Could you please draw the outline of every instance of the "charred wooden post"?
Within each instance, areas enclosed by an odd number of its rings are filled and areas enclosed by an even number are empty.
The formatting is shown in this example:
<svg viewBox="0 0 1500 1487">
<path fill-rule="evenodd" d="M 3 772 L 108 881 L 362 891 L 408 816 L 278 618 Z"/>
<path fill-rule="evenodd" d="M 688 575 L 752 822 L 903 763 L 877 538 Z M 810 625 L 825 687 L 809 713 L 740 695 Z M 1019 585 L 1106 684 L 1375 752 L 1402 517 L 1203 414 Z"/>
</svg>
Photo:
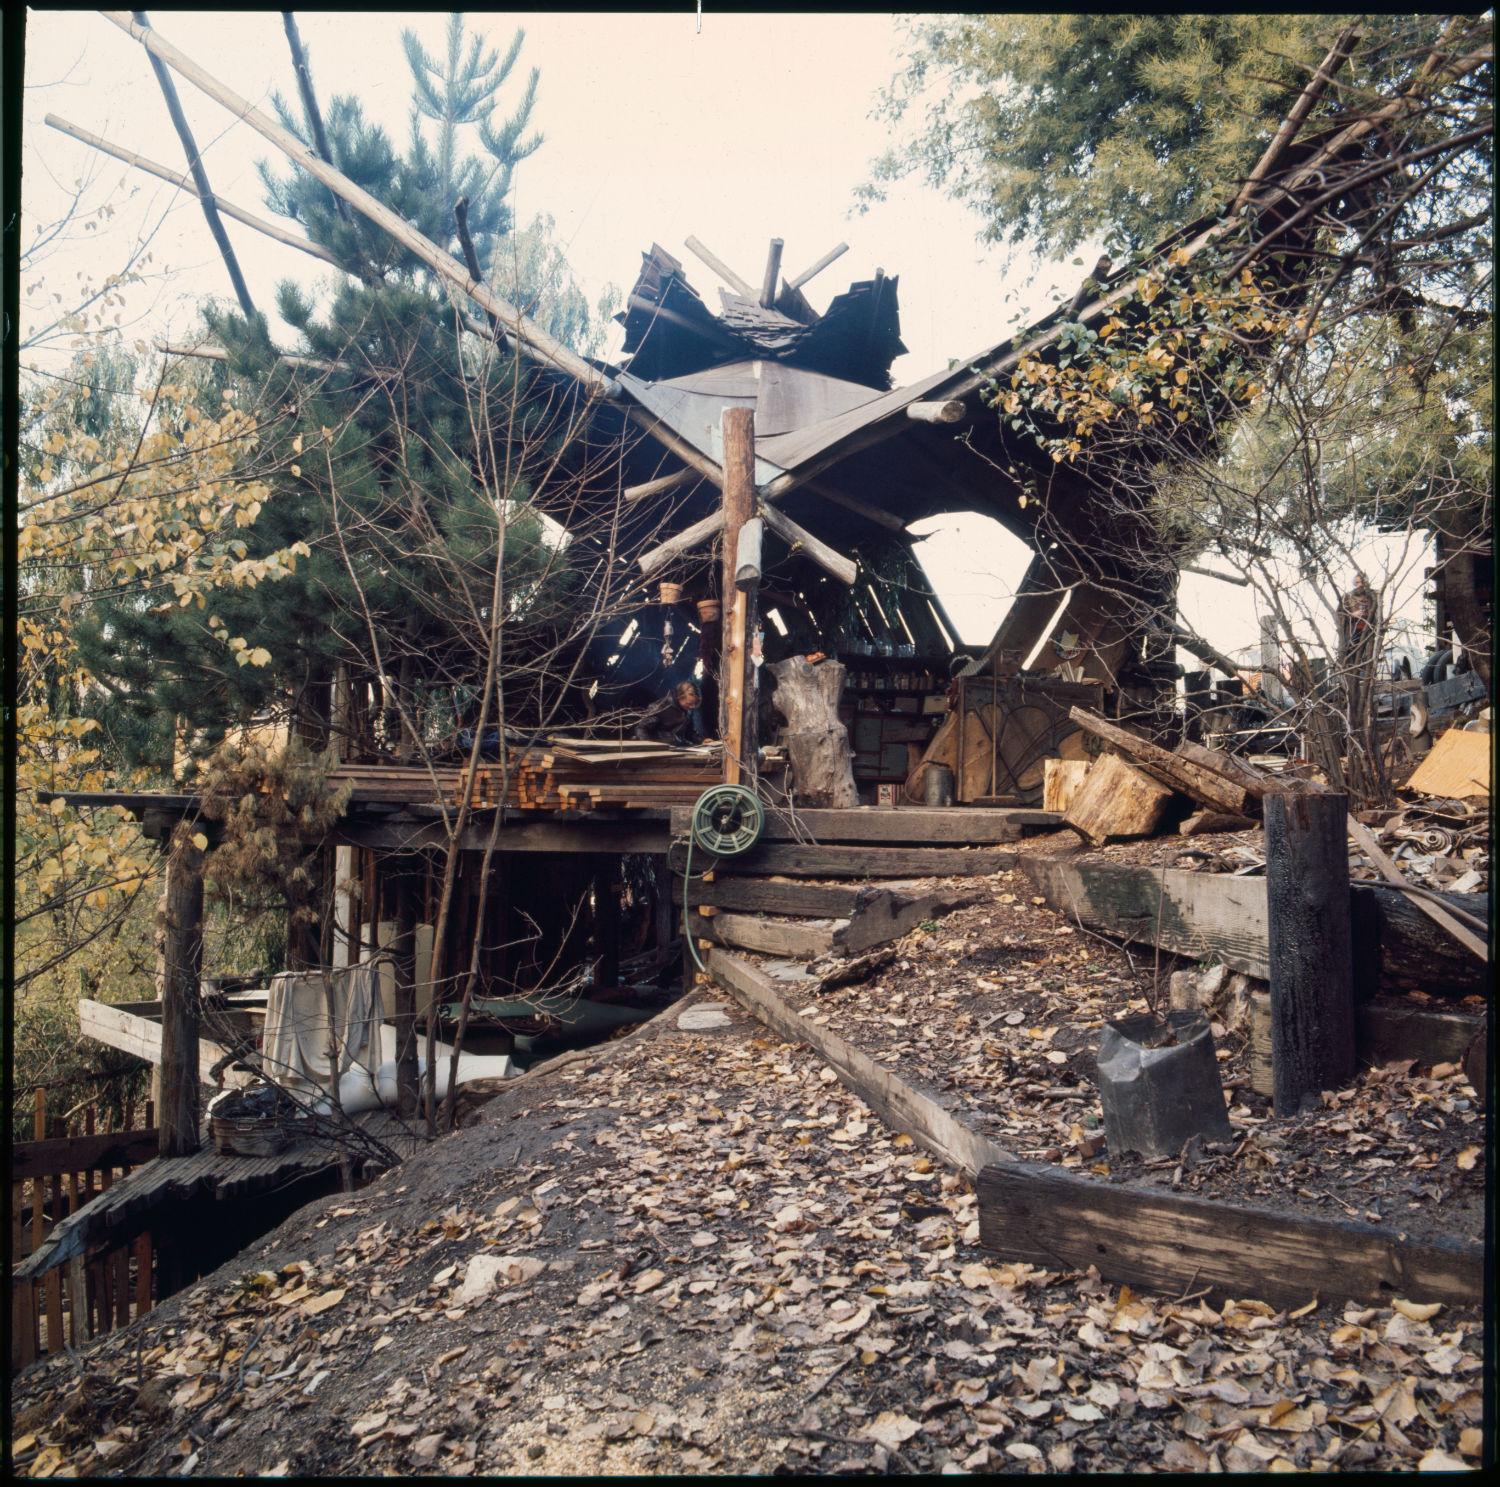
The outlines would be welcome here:
<svg viewBox="0 0 1500 1487">
<path fill-rule="evenodd" d="M 1269 793 L 1265 799 L 1269 971 L 1275 1116 L 1295 1116 L 1304 1098 L 1345 1083 L 1355 1072 L 1355 1032 L 1350 894 L 1346 835 L 1347 797 L 1331 791 L 1288 790 Z"/>
<path fill-rule="evenodd" d="M 165 973 L 163 979 L 159 1114 L 159 1155 L 165 1159 L 191 1155 L 199 1147 L 199 1034 L 201 1007 L 199 989 L 202 956 L 203 850 L 195 843 L 192 823 L 183 820 L 175 830 L 169 848 L 163 921 L 165 936 Z"/>
<path fill-rule="evenodd" d="M 756 738 L 755 706 L 748 696 L 753 687 L 749 655 L 756 607 L 756 589 L 737 590 L 740 530 L 757 515 L 754 476 L 754 412 L 748 408 L 725 408 L 722 417 L 723 467 L 723 547 L 721 597 L 726 641 L 721 667 L 721 735 L 725 741 L 726 782 L 754 785 Z"/>
</svg>

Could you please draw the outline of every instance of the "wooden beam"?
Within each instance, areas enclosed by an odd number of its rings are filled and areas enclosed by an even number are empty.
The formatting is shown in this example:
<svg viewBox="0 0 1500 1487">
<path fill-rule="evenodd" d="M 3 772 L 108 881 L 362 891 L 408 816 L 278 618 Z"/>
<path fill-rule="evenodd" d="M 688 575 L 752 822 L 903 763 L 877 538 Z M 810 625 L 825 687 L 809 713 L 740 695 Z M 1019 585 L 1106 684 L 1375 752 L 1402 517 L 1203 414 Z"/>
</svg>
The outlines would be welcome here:
<svg viewBox="0 0 1500 1487">
<path fill-rule="evenodd" d="M 906 406 L 905 413 L 907 418 L 914 421 L 932 424 L 952 424 L 961 421 L 967 412 L 967 406 L 961 398 L 941 401 L 914 402 Z"/>
<path fill-rule="evenodd" d="M 1024 828 L 1053 829 L 1061 825 L 1062 817 L 1054 812 L 1021 809 L 881 808 L 834 809 L 806 808 L 788 811 L 773 806 L 767 810 L 762 836 L 763 841 L 806 841 L 813 844 L 858 843 L 934 847 L 946 845 L 997 845 L 1019 840 Z M 672 835 L 682 837 L 690 829 L 691 807 L 673 807 L 671 818 Z"/>
<path fill-rule="evenodd" d="M 841 506 L 893 532 L 904 532 L 906 524 L 901 517 L 861 499 L 836 490 L 817 481 L 808 481 L 806 488 L 824 499 Z"/>
<path fill-rule="evenodd" d="M 1395 1223 L 1390 1227 L 1240 1207 L 1223 1201 L 1175 1195 L 1007 1163 L 984 1167 L 976 1179 L 981 1246 L 1003 1257 L 1066 1272 L 1096 1266 L 1102 1279 L 1174 1296 L 1202 1286 L 1236 1298 L 1262 1299 L 1289 1307 L 1317 1299 L 1337 1306 L 1348 1300 L 1386 1304 L 1394 1295 L 1455 1304 L 1480 1304 L 1487 1274 L 1483 1245 L 1448 1239 L 1424 1243 L 1406 1242 Z"/>
<path fill-rule="evenodd" d="M 161 1022 L 115 1004 L 104 1004 L 82 997 L 77 1004 L 80 1034 L 132 1054 L 155 1065 L 161 1062 Z M 212 1066 L 229 1052 L 214 1041 L 200 1037 L 198 1057 L 199 1079 L 205 1083 L 213 1082 Z M 240 1081 L 249 1076 L 236 1076 L 232 1072 L 226 1076 L 226 1084 Z"/>
<path fill-rule="evenodd" d="M 691 468 L 685 468 L 674 473 L 626 488 L 622 491 L 621 500 L 628 505 L 644 499 L 698 483 L 703 477 L 699 472 Z"/>
<path fill-rule="evenodd" d="M 640 556 L 638 563 L 642 576 L 648 578 L 675 558 L 683 556 L 712 540 L 724 528 L 724 512 L 721 505 L 702 519 Z"/>
<path fill-rule="evenodd" d="M 189 822 L 178 824 L 168 852 L 163 915 L 166 941 L 161 1034 L 159 1120 L 159 1154 L 165 1158 L 182 1158 L 195 1152 L 199 1145 L 199 1078 L 200 980 L 202 955 L 203 851 L 194 841 Z"/>
<path fill-rule="evenodd" d="M 738 295 L 752 300 L 756 298 L 754 289 L 731 269 L 694 236 L 689 235 L 685 240 L 685 246 L 735 290 Z"/>
<path fill-rule="evenodd" d="M 854 886 L 772 881 L 759 878 L 734 878 L 717 875 L 712 881 L 695 878 L 687 887 L 688 901 L 692 906 L 817 918 L 848 918 L 854 911 L 862 889 Z"/>
<path fill-rule="evenodd" d="M 461 263 L 415 230 L 399 214 L 345 177 L 279 124 L 213 77 L 151 28 L 139 25 L 128 12 L 105 10 L 100 13 L 144 45 L 153 58 L 161 60 L 262 135 L 295 162 L 405 246 L 442 277 L 450 281 L 505 324 L 544 359 L 603 397 L 618 396 L 620 385 L 558 341 L 487 286 L 473 279 Z"/>
<path fill-rule="evenodd" d="M 788 288 L 794 291 L 799 290 L 814 277 L 848 250 L 849 244 L 841 242 L 815 261 L 811 266 L 789 281 Z"/>
<path fill-rule="evenodd" d="M 732 913 L 715 913 L 711 918 L 694 911 L 690 914 L 688 932 L 697 939 L 788 959 L 815 959 L 830 952 L 834 944 L 835 925 L 816 926 Z"/>
<path fill-rule="evenodd" d="M 729 875 L 772 873 L 808 877 L 894 879 L 989 875 L 1016 867 L 1016 853 L 1002 849 L 911 848 L 846 846 L 809 846 L 773 843 L 761 844 L 738 857 L 721 861 L 716 872 Z M 675 871 L 680 871 L 684 860 L 681 846 L 674 846 L 671 860 Z"/>
<path fill-rule="evenodd" d="M 760 512 L 768 526 L 795 551 L 800 548 L 805 555 L 834 577 L 847 585 L 853 585 L 858 571 L 856 564 L 809 533 L 768 502 L 761 502 Z"/>
<path fill-rule="evenodd" d="M 1234 814 L 1244 814 L 1250 794 L 1246 786 L 1218 769 L 1206 766 L 1200 760 L 1167 750 L 1082 707 L 1074 706 L 1069 711 L 1070 719 L 1084 729 L 1112 745 L 1129 760 L 1168 788 L 1180 791 L 1210 808 Z"/>
<path fill-rule="evenodd" d="M 885 888 L 860 889 L 859 903 L 846 926 L 835 930 L 832 947 L 841 955 L 852 956 L 900 938 L 922 923 L 940 918 L 957 909 L 982 902 L 986 895 L 976 890 L 952 890 L 915 896 Z"/>
<path fill-rule="evenodd" d="M 561 820 L 521 824 L 509 820 L 501 829 L 498 851 L 541 853 L 659 853 L 667 850 L 670 838 L 665 818 L 658 823 L 630 821 L 587 820 L 574 823 Z M 330 843 L 397 852 L 416 852 L 447 847 L 450 834 L 440 820 L 370 821 L 344 819 L 330 830 Z M 484 851 L 489 838 L 488 821 L 467 827 L 457 842 L 460 851 Z"/>
<path fill-rule="evenodd" d="M 167 182 L 202 200 L 197 187 L 189 175 L 172 170 L 110 142 L 49 112 L 44 119 L 45 124 L 97 150 Z M 274 240 L 342 269 L 337 258 L 319 244 L 290 232 L 237 206 L 214 194 L 210 200 L 220 213 Z"/>
<path fill-rule="evenodd" d="M 11 1181 L 98 1170 L 107 1167 L 131 1167 L 145 1163 L 157 1155 L 158 1132 L 152 1129 L 123 1131 L 11 1143 Z"/>
<path fill-rule="evenodd" d="M 772 308 L 775 300 L 776 282 L 779 273 L 784 241 L 779 238 L 772 238 L 770 242 L 766 267 L 763 277 L 762 286 L 759 302 L 763 308 Z"/>
<path fill-rule="evenodd" d="M 166 355 L 228 362 L 229 354 L 225 348 L 203 343 L 195 345 L 159 341 L 154 343 L 156 349 Z M 320 372 L 330 372 L 337 369 L 337 363 L 290 353 L 278 353 L 278 360 L 288 366 L 301 367 Z"/>
<path fill-rule="evenodd" d="M 1154 945 L 1194 958 L 1212 957 L 1231 968 L 1265 981 L 1269 975 L 1266 878 L 1105 863 L 1081 863 L 1026 853 L 1019 864 L 1051 908 L 1071 922 L 1139 944 Z M 1361 992 L 1417 989 L 1457 995 L 1489 993 L 1487 970 L 1418 913 L 1412 901 L 1384 885 L 1355 882 L 1350 885 L 1356 957 L 1365 957 Z"/>
<path fill-rule="evenodd" d="M 755 517 L 754 450 L 754 409 L 743 407 L 726 407 L 721 414 L 724 480 L 722 505 L 724 534 L 721 591 L 725 640 L 721 665 L 720 686 L 726 784 L 744 781 L 753 789 L 755 777 L 755 709 L 746 702 L 753 681 L 749 655 L 753 633 L 750 613 L 756 606 L 755 586 L 737 590 L 737 551 L 743 529 Z"/>
<path fill-rule="evenodd" d="M 233 249 L 218 213 L 215 198 L 210 187 L 200 153 L 184 113 L 171 76 L 161 59 L 153 51 L 150 63 L 164 97 L 171 120 L 185 152 L 203 214 L 222 258 L 243 313 L 247 319 L 254 320 L 255 307 Z M 132 11 L 134 24 L 149 33 L 151 29 L 145 10 Z"/>
<path fill-rule="evenodd" d="M 833 1032 L 795 1013 L 766 976 L 742 959 L 717 948 L 709 950 L 709 972 L 743 1007 L 778 1035 L 810 1046 L 847 1087 L 876 1112 L 894 1132 L 905 1134 L 948 1165 L 972 1175 L 994 1163 L 1008 1164 L 1015 1160 L 1006 1149 L 969 1128 L 933 1100 L 920 1093 Z"/>
</svg>

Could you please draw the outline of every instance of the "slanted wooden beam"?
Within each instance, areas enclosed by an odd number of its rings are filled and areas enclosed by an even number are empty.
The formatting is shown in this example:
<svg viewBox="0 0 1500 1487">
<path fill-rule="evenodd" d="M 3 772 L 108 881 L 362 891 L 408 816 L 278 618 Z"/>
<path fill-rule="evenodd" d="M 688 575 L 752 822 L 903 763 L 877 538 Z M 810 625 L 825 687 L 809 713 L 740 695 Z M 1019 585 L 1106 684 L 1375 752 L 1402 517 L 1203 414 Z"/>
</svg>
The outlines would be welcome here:
<svg viewBox="0 0 1500 1487">
<path fill-rule="evenodd" d="M 621 498 L 624 503 L 631 504 L 650 497 L 662 494 L 696 483 L 704 477 L 695 469 L 688 468 L 624 489 Z"/>
<path fill-rule="evenodd" d="M 722 508 L 725 537 L 721 594 L 725 640 L 720 681 L 726 784 L 744 783 L 754 789 L 757 740 L 756 711 L 753 700 L 753 669 L 749 659 L 756 607 L 756 584 L 739 590 L 736 583 L 741 533 L 755 517 L 756 501 L 754 478 L 754 411 L 747 407 L 728 407 L 721 414 L 724 479 Z"/>
<path fill-rule="evenodd" d="M 177 172 L 106 140 L 49 112 L 43 120 L 47 125 L 99 151 L 167 182 L 197 197 L 200 193 L 189 174 Z M 301 237 L 238 207 L 215 194 L 210 200 L 219 212 L 275 240 L 337 267 L 342 267 L 334 256 L 320 245 Z"/>
<path fill-rule="evenodd" d="M 707 248 L 699 239 L 690 235 L 685 240 L 685 246 L 735 290 L 742 297 L 754 300 L 756 296 L 753 288 Z"/>
<path fill-rule="evenodd" d="M 721 506 L 698 522 L 663 542 L 637 560 L 643 577 L 648 578 L 676 557 L 683 556 L 711 540 L 724 527 L 724 513 Z"/>
<path fill-rule="evenodd" d="M 204 344 L 190 346 L 171 342 L 154 342 L 155 349 L 170 355 L 227 362 L 229 354 L 225 348 Z M 278 360 L 287 365 L 325 372 L 335 370 L 338 364 L 320 359 L 287 353 L 278 353 Z"/>
<path fill-rule="evenodd" d="M 161 60 L 153 52 L 151 64 L 165 100 L 171 120 L 183 146 L 205 218 L 223 260 L 240 306 L 247 319 L 254 319 L 255 308 L 232 246 L 220 219 L 199 151 L 187 121 L 170 74 Z M 145 11 L 132 11 L 135 24 L 149 32 L 150 25 Z"/>
<path fill-rule="evenodd" d="M 141 43 L 155 59 L 159 59 L 261 134 L 296 163 L 402 244 L 443 278 L 459 287 L 489 313 L 493 313 L 544 359 L 602 397 L 618 397 L 621 386 L 557 340 L 486 285 L 473 279 L 461 263 L 410 226 L 399 214 L 348 179 L 287 130 L 207 72 L 151 28 L 137 23 L 128 12 L 104 10 L 101 14 Z"/>
<path fill-rule="evenodd" d="M 808 481 L 807 488 L 824 499 L 841 506 L 893 532 L 904 532 L 906 524 L 904 520 L 893 513 L 816 481 Z"/>
<path fill-rule="evenodd" d="M 759 301 L 763 308 L 772 308 L 775 298 L 776 282 L 779 272 L 784 240 L 774 237 L 770 242 L 767 263 L 764 275 Z"/>
<path fill-rule="evenodd" d="M 907 417 L 914 421 L 936 424 L 950 424 L 960 422 L 968 410 L 962 399 L 951 399 L 944 401 L 915 402 L 907 405 L 905 411 Z"/>
<path fill-rule="evenodd" d="M 767 526 L 794 549 L 800 548 L 804 554 L 838 580 L 851 586 L 854 582 L 858 571 L 856 564 L 809 533 L 769 503 L 762 502 L 760 512 Z"/>
<path fill-rule="evenodd" d="M 804 285 L 848 250 L 848 244 L 841 242 L 822 256 L 817 261 L 788 283 L 788 288 L 796 292 Z"/>
</svg>

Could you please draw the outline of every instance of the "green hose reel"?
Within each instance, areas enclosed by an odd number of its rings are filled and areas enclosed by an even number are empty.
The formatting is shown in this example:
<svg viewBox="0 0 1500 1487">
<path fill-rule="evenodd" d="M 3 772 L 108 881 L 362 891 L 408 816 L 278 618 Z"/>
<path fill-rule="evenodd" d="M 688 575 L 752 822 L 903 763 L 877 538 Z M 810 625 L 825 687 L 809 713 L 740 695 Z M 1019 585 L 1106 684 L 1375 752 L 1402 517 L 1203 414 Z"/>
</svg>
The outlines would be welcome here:
<svg viewBox="0 0 1500 1487">
<path fill-rule="evenodd" d="M 712 786 L 701 795 L 693 810 L 690 832 L 693 843 L 698 847 L 719 857 L 737 856 L 751 849 L 760 838 L 764 825 L 764 813 L 756 793 L 735 783 Z"/>
<path fill-rule="evenodd" d="M 684 932 L 689 952 L 698 969 L 706 973 L 707 969 L 698 953 L 690 927 L 691 913 L 688 890 L 692 875 L 692 855 L 695 847 L 718 858 L 733 857 L 749 851 L 759 841 L 764 825 L 764 812 L 756 793 L 738 784 L 721 784 L 709 788 L 700 797 L 693 809 L 688 835 L 683 887 Z"/>
</svg>

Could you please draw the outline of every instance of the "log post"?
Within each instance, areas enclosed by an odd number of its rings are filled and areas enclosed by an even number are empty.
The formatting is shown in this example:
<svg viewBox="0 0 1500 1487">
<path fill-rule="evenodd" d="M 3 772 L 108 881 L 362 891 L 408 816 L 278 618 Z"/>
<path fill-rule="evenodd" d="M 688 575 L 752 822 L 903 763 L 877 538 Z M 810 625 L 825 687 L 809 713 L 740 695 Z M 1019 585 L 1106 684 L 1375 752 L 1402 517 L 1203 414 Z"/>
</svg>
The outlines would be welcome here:
<svg viewBox="0 0 1500 1487">
<path fill-rule="evenodd" d="M 723 483 L 723 540 L 721 602 L 726 641 L 721 666 L 721 736 L 725 742 L 725 781 L 754 784 L 756 732 L 749 659 L 757 597 L 753 586 L 742 592 L 736 589 L 740 530 L 757 515 L 754 476 L 754 410 L 732 406 L 722 411 Z"/>
<path fill-rule="evenodd" d="M 203 852 L 195 842 L 192 823 L 184 820 L 176 827 L 169 846 L 163 924 L 165 935 L 165 973 L 163 982 L 158 1154 L 165 1159 L 191 1155 L 199 1146 L 199 1046 L 203 889 L 202 872 Z"/>
<path fill-rule="evenodd" d="M 1275 1116 L 1296 1115 L 1303 1100 L 1344 1084 L 1355 1073 L 1353 966 L 1347 838 L 1347 798 L 1342 793 L 1287 790 L 1268 793 L 1265 799 L 1269 971 Z"/>
<path fill-rule="evenodd" d="M 859 796 L 853 775 L 849 735 L 837 712 L 846 670 L 839 662 L 827 661 L 814 665 L 799 655 L 772 665 L 771 671 L 778 681 L 772 704 L 787 718 L 786 744 L 799 806 L 848 809 L 859 806 Z"/>
</svg>

